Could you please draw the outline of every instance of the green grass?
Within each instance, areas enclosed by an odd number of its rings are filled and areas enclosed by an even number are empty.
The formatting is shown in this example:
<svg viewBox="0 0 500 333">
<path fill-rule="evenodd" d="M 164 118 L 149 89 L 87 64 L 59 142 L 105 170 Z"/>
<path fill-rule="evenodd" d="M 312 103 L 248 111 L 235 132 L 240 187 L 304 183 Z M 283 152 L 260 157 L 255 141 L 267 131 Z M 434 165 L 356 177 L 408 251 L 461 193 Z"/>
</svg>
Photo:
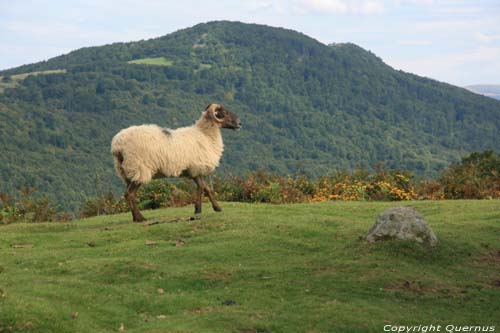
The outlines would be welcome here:
<svg viewBox="0 0 500 333">
<path fill-rule="evenodd" d="M 163 57 L 157 57 L 155 58 L 145 58 L 128 61 L 127 63 L 132 64 L 148 65 L 159 66 L 172 66 L 174 62 Z"/>
<path fill-rule="evenodd" d="M 359 239 L 373 223 L 377 215 L 396 203 L 341 202 L 274 206 L 251 204 L 223 203 L 223 213 L 211 212 L 207 203 L 200 220 L 146 226 L 131 223 L 129 214 L 99 217 L 67 223 L 13 224 L 0 227 L 0 332 L 20 331 L 37 332 L 117 332 L 122 324 L 126 332 L 381 332 L 385 324 L 416 325 L 422 324 L 487 325 L 500 326 L 500 201 L 428 201 L 404 203 L 422 212 L 440 240 L 439 248 L 432 250 L 403 242 L 369 244 Z M 192 206 L 144 212 L 149 220 L 169 221 L 177 217 L 191 217 Z M 157 245 L 146 245 L 146 241 L 154 241 Z M 13 245 L 29 245 L 20 248 Z"/>
<path fill-rule="evenodd" d="M 53 74 L 66 73 L 66 69 L 57 69 L 59 70 L 54 70 L 38 71 L 26 73 L 11 75 L 11 81 L 9 82 L 4 82 L 3 80 L 3 76 L 0 76 L 0 93 L 2 93 L 5 89 L 9 88 L 13 88 L 15 87 L 22 81 L 27 77 L 31 75 L 44 75 Z"/>
</svg>

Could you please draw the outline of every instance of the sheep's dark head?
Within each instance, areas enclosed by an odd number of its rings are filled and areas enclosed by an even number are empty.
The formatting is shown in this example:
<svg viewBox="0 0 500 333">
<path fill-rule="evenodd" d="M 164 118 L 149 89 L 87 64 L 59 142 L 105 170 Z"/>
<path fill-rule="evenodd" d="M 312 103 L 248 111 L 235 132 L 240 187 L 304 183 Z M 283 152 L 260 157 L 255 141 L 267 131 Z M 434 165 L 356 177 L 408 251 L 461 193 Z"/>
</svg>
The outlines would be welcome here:
<svg viewBox="0 0 500 333">
<path fill-rule="evenodd" d="M 236 115 L 225 108 L 222 104 L 212 103 L 207 106 L 205 110 L 206 110 L 206 115 L 211 119 L 217 123 L 220 127 L 238 130 L 243 126 L 240 120 Z"/>
</svg>

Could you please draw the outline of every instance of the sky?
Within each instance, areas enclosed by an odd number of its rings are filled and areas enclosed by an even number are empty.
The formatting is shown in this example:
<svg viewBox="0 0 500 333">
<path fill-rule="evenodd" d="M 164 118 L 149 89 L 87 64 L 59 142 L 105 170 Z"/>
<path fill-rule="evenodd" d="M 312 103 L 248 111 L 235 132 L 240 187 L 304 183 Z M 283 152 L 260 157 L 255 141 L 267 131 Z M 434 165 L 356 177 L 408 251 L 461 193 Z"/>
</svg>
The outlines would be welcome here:
<svg viewBox="0 0 500 333">
<path fill-rule="evenodd" d="M 262 24 L 297 30 L 326 44 L 352 42 L 374 53 L 394 68 L 460 86 L 475 84 L 500 84 L 500 0 L 351 0 L 231 0 L 209 1 L 184 0 L 180 1 L 139 0 L 0 0 L 0 70 L 48 59 L 84 47 L 154 38 L 203 22 L 218 20 L 228 20 Z"/>
</svg>

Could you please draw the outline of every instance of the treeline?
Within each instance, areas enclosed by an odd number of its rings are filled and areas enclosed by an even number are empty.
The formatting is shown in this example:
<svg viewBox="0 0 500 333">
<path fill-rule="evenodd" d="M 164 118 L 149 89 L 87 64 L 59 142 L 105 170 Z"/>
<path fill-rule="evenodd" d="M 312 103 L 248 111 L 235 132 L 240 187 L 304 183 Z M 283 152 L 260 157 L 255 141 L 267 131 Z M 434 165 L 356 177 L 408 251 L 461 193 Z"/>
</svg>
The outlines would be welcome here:
<svg viewBox="0 0 500 333">
<path fill-rule="evenodd" d="M 469 199 L 500 199 L 500 156 L 491 151 L 473 153 L 462 159 L 460 163 L 453 164 L 442 172 L 439 178 L 431 180 L 416 180 L 411 172 L 385 169 L 382 165 L 377 165 L 371 173 L 360 167 L 352 172 L 333 172 L 328 175 L 312 178 L 300 174 L 294 177 L 288 176 L 281 176 L 264 171 L 251 172 L 245 176 L 214 177 L 209 180 L 219 201 L 227 201 L 280 204 L 306 202 L 340 201 L 393 201 L 416 200 Z M 0 223 L 55 221 L 67 220 L 73 217 L 54 208 L 47 198 L 37 199 L 32 198 L 33 190 L 22 188 L 20 200 L 16 201 L 4 194 L 0 195 Z M 191 181 L 157 181 L 145 185 L 138 193 L 139 209 L 154 209 L 164 207 L 178 207 L 194 203 L 194 187 Z M 111 192 L 105 193 L 99 180 L 97 184 L 99 196 L 85 200 L 77 217 L 86 217 L 120 213 L 128 211 L 128 207 L 123 197 L 117 197 Z"/>
</svg>

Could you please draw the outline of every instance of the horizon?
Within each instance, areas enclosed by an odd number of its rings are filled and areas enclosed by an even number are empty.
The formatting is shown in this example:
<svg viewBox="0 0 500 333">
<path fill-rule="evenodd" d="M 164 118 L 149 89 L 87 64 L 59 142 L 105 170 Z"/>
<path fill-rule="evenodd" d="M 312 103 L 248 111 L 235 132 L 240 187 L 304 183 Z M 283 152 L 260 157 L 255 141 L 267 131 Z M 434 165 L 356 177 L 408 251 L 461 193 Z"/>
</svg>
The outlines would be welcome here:
<svg viewBox="0 0 500 333">
<path fill-rule="evenodd" d="M 225 20 L 283 28 L 300 32 L 326 45 L 334 43 L 352 43 L 372 52 L 393 68 L 457 86 L 484 85 L 500 85 L 500 27 L 496 23 L 500 14 L 500 4 L 490 0 L 476 1 L 390 0 L 317 0 L 243 1 L 236 4 L 227 1 L 203 2 L 188 0 L 181 4 L 168 1 L 149 1 L 127 0 L 119 3 L 115 1 L 87 1 L 79 0 L 70 2 L 37 0 L 33 2 L 20 1 L 12 4 L 0 3 L 0 47 L 4 50 L 0 62 L 0 71 L 42 61 L 86 47 L 95 47 L 121 42 L 125 43 L 156 38 L 202 23 Z M 359 20 L 363 20 L 363 27 L 359 27 Z M 200 8 L 193 13 L 191 8 Z"/>
</svg>

